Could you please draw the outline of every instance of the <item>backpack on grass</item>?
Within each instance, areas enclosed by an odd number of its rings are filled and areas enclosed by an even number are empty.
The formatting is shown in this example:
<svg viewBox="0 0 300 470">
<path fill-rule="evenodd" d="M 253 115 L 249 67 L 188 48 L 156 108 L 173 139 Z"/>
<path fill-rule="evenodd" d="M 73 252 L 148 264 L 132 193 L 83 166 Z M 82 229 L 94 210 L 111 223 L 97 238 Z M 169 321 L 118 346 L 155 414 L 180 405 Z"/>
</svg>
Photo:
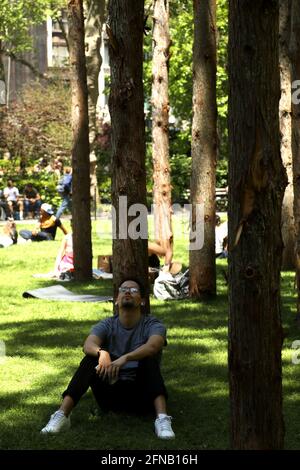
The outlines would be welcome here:
<svg viewBox="0 0 300 470">
<path fill-rule="evenodd" d="M 159 276 L 155 279 L 153 291 L 154 295 L 157 299 L 164 300 L 170 300 L 183 299 L 189 297 L 189 268 L 183 273 L 181 272 L 175 275 L 175 276 L 168 272 L 160 271 Z"/>
</svg>

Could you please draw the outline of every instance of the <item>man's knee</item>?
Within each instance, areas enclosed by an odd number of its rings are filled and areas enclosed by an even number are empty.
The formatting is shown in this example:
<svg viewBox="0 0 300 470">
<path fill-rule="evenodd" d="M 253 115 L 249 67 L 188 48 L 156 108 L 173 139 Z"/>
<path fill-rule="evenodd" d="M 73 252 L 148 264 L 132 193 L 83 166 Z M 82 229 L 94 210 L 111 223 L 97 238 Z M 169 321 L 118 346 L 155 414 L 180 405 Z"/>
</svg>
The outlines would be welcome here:
<svg viewBox="0 0 300 470">
<path fill-rule="evenodd" d="M 153 356 L 151 357 L 147 357 L 139 361 L 139 369 L 141 369 L 149 372 L 153 370 L 161 372 L 160 371 L 160 358 L 157 356 Z"/>
<path fill-rule="evenodd" d="M 94 366 L 98 364 L 98 359 L 99 358 L 88 355 L 85 355 L 81 361 L 80 364 L 80 366 Z"/>
</svg>

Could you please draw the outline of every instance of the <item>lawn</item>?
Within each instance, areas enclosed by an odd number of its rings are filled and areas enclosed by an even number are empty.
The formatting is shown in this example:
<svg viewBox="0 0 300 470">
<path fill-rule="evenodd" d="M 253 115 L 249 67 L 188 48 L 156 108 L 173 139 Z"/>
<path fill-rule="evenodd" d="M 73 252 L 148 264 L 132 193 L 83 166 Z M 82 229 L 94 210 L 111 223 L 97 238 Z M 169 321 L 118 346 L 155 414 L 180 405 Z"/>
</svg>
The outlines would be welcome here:
<svg viewBox="0 0 300 470">
<path fill-rule="evenodd" d="M 218 260 L 218 295 L 216 299 L 205 303 L 190 301 L 162 302 L 151 298 L 152 313 L 163 321 L 168 329 L 168 345 L 164 352 L 162 368 L 169 394 L 169 412 L 173 417 L 173 427 L 177 438 L 173 441 L 159 441 L 154 435 L 152 418 L 98 413 L 92 395 L 89 391 L 72 413 L 72 429 L 68 433 L 55 436 L 43 436 L 38 433 L 60 402 L 60 396 L 82 357 L 82 345 L 92 326 L 101 319 L 111 314 L 113 304 L 81 303 L 46 301 L 22 298 L 22 293 L 30 288 L 48 286 L 53 282 L 33 278 L 31 274 L 48 271 L 52 268 L 61 237 L 59 233 L 57 241 L 20 245 L 0 250 L 1 341 L 5 344 L 7 356 L 0 358 L 0 449 L 223 449 L 229 446 L 229 411 L 227 365 L 227 334 L 228 314 L 227 291 L 221 271 L 226 267 L 226 261 Z M 300 374 L 300 365 L 293 365 L 291 345 L 300 335 L 294 326 L 295 306 L 295 296 L 292 273 L 283 273 L 282 293 L 283 321 L 285 332 L 283 355 L 284 407 L 286 430 L 286 448 L 293 449 L 300 448 L 299 386 Z M 108 221 L 93 223 L 93 239 L 94 267 L 97 254 L 110 253 L 110 239 L 107 235 Z M 62 285 L 75 291 L 108 295 L 112 293 L 112 281 L 95 281 L 87 284 L 73 282 Z M 175 258 L 187 265 L 188 254 L 183 236 L 176 236 Z"/>
</svg>

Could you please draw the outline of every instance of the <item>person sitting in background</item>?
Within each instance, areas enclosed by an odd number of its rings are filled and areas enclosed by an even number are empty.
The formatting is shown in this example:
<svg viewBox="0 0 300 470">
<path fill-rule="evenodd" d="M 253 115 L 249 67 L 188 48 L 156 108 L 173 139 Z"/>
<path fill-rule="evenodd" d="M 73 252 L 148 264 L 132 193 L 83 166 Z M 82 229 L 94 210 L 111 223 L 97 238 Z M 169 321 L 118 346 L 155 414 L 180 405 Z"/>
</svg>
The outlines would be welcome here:
<svg viewBox="0 0 300 470">
<path fill-rule="evenodd" d="M 216 218 L 215 239 L 215 256 L 218 258 L 227 258 L 228 256 L 227 244 L 228 236 L 228 226 L 227 221 L 221 223 L 221 219 L 217 214 Z"/>
<path fill-rule="evenodd" d="M 156 255 L 156 257 L 164 257 L 164 266 L 162 267 L 162 271 L 169 272 L 172 266 L 173 250 L 173 239 L 164 241 L 164 243 L 159 241 L 153 242 L 148 241 L 148 250 L 149 262 L 149 266 L 154 267 L 159 267 L 159 261 L 157 265 L 154 266 L 153 260 L 157 260 L 153 257 Z"/>
<path fill-rule="evenodd" d="M 61 177 L 61 176 L 63 172 L 63 163 L 60 159 L 56 158 L 53 163 L 53 171 L 58 178 Z"/>
<path fill-rule="evenodd" d="M 32 218 L 39 215 L 40 208 L 42 203 L 40 196 L 36 188 L 34 188 L 32 184 L 30 183 L 29 183 L 25 186 L 24 191 L 24 212 L 25 218 L 27 217 L 29 212 L 31 212 L 31 214 Z"/>
<path fill-rule="evenodd" d="M 18 210 L 20 219 L 21 221 L 23 218 L 23 204 L 22 200 L 20 200 L 18 188 L 14 186 L 14 183 L 12 179 L 9 179 L 7 183 L 7 187 L 6 188 L 5 187 L 3 192 L 5 200 L 7 204 L 8 210 L 8 216 L 12 219 L 14 215 L 14 211 Z"/>
<path fill-rule="evenodd" d="M 58 254 L 56 258 L 54 270 L 54 277 L 59 278 L 62 274 L 67 272 L 74 271 L 73 245 L 73 238 L 72 233 L 68 233 L 68 234 L 64 236 Z"/>
<path fill-rule="evenodd" d="M 171 217 L 165 217 L 164 222 L 161 227 L 161 232 L 158 234 L 156 231 L 156 241 L 152 242 L 148 240 L 148 254 L 149 258 L 153 255 L 160 257 L 164 257 L 164 264 L 161 269 L 161 271 L 166 272 L 170 272 L 172 267 L 173 251 L 173 238 L 172 221 Z M 173 211 L 170 212 L 173 213 Z"/>
<path fill-rule="evenodd" d="M 4 198 L 3 190 L 0 190 L 0 220 L 7 220 L 9 216 L 10 211 L 8 210 L 8 206 Z"/>
<path fill-rule="evenodd" d="M 47 241 L 54 240 L 56 235 L 57 227 L 61 229 L 66 236 L 68 232 L 59 219 L 54 216 L 54 213 L 51 205 L 46 203 L 42 203 L 40 210 L 40 216 L 39 223 L 36 229 L 32 230 L 21 230 L 20 233 L 21 237 L 27 240 L 38 241 Z"/>
<path fill-rule="evenodd" d="M 44 435 L 62 432 L 70 428 L 70 413 L 90 387 L 99 406 L 105 410 L 138 412 L 144 414 L 150 411 L 155 411 L 156 415 L 154 426 L 157 437 L 163 439 L 171 439 L 175 437 L 171 424 L 171 417 L 167 415 L 166 401 L 167 393 L 160 369 L 160 360 L 163 348 L 166 343 L 166 329 L 160 321 L 152 316 L 143 314 L 141 308 L 145 301 L 143 289 L 139 282 L 132 279 L 128 279 L 120 284 L 116 304 L 118 308 L 118 314 L 103 320 L 94 326 L 84 344 L 84 351 L 85 355 L 63 395 L 63 400 L 59 409 L 53 413 L 48 423 L 41 431 Z"/>
<path fill-rule="evenodd" d="M 0 248 L 4 248 L 12 245 L 17 243 L 18 235 L 17 228 L 16 230 L 16 225 L 13 219 L 9 219 L 3 228 L 2 232 L 3 232 L 0 236 Z"/>
</svg>

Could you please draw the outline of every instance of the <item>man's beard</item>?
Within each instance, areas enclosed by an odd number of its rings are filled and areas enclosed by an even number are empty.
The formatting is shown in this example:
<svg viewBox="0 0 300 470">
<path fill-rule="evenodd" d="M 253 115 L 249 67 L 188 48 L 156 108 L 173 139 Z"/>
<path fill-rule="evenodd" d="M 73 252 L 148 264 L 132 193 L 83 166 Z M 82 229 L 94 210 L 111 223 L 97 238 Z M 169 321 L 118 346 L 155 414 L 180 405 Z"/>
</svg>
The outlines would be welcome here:
<svg viewBox="0 0 300 470">
<path fill-rule="evenodd" d="M 122 307 L 124 308 L 131 309 L 135 308 L 135 304 L 133 299 L 123 299 L 122 303 Z"/>
</svg>

